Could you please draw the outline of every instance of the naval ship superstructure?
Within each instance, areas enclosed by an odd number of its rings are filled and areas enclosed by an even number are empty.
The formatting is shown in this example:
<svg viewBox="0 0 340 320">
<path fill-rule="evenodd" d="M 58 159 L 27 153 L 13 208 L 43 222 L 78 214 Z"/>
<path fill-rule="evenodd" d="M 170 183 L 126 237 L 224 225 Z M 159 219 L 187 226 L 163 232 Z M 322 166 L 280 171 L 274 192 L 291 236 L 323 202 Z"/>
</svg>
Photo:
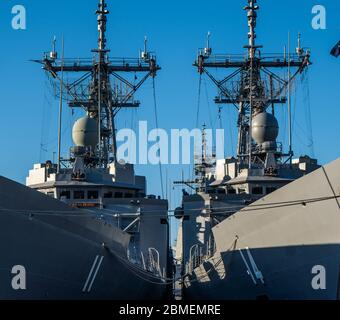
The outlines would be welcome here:
<svg viewBox="0 0 340 320">
<path fill-rule="evenodd" d="M 249 0 L 246 8 L 249 29 L 246 55 L 213 55 L 209 45 L 200 51 L 194 64 L 200 75 L 205 74 L 217 87 L 219 92 L 214 103 L 233 105 L 238 111 L 238 140 L 236 156 L 217 160 L 214 154 L 207 155 L 204 128 L 202 141 L 203 151 L 195 165 L 197 179 L 190 181 L 177 181 L 194 189 L 194 194 L 183 193 L 182 207 L 176 209 L 176 215 L 181 221 L 176 257 L 182 261 L 183 299 L 335 299 L 339 297 L 340 253 L 339 245 L 340 211 L 338 198 L 340 194 L 340 159 L 322 168 L 316 160 L 308 156 L 301 156 L 295 159 L 292 148 L 292 130 L 290 93 L 292 82 L 310 66 L 310 51 L 300 47 L 300 36 L 295 54 L 286 52 L 282 55 L 266 55 L 261 52 L 261 46 L 255 44 L 258 5 L 256 0 Z M 277 139 L 280 127 L 275 115 L 277 103 L 288 107 L 288 122 L 289 148 L 287 153 Z M 211 70 L 232 70 L 221 80 L 217 79 Z M 324 271 L 328 274 L 325 284 L 319 276 Z M 286 70 L 283 76 L 274 70 Z"/>
<path fill-rule="evenodd" d="M 14 291 L 10 286 L 0 289 L 0 298 L 9 299 L 160 299 L 168 297 L 171 260 L 169 246 L 168 204 L 166 200 L 147 195 L 146 178 L 135 174 L 133 165 L 118 160 L 117 154 L 115 117 L 122 108 L 136 108 L 141 102 L 134 100 L 134 94 L 148 78 L 154 78 L 160 68 L 156 62 L 156 57 L 145 49 L 139 58 L 108 58 L 109 51 L 106 46 L 107 5 L 105 0 L 100 0 L 96 13 L 99 33 L 98 48 L 93 51 L 93 59 L 71 59 L 59 58 L 54 46 L 52 52 L 45 54 L 43 60 L 38 60 L 57 89 L 60 100 L 58 150 L 58 161 L 35 164 L 27 178 L 25 187 L 1 177 L 0 190 L 2 194 L 0 203 L 1 215 L 1 239 L 3 244 L 10 244 L 6 250 L 1 250 L 0 259 L 9 266 L 19 264 L 25 267 L 27 274 L 27 289 Z M 61 158 L 61 131 L 63 103 L 66 99 L 69 107 L 82 109 L 85 115 L 75 122 L 72 131 L 74 145 L 70 149 L 70 157 Z M 134 74 L 133 83 L 123 75 Z M 136 81 L 138 73 L 143 76 Z M 22 232 L 18 238 L 16 232 Z"/>
</svg>

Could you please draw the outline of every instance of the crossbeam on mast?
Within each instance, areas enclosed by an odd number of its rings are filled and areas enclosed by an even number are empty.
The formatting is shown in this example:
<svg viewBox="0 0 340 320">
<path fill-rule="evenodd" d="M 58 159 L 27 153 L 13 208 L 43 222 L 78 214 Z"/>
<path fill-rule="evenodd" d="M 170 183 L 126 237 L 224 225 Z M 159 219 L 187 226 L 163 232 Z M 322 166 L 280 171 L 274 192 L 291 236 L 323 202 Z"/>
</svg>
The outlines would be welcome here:
<svg viewBox="0 0 340 320">
<path fill-rule="evenodd" d="M 243 47 L 247 49 L 247 54 L 213 54 L 209 43 L 207 48 L 199 49 L 198 55 L 196 60 L 193 64 L 197 69 L 199 74 L 206 74 L 220 91 L 214 101 L 217 104 L 229 104 L 235 106 L 238 111 L 238 147 L 237 154 L 242 167 L 243 164 L 250 168 L 250 164 L 253 160 L 252 149 L 256 147 L 251 136 L 252 118 L 261 112 L 265 112 L 270 105 L 274 116 L 274 106 L 278 104 L 285 104 L 288 102 L 287 91 L 298 74 L 302 73 L 310 64 L 310 51 L 300 47 L 301 41 L 299 34 L 298 41 L 298 48 L 296 48 L 296 53 L 282 54 L 262 54 L 260 50 L 261 46 L 255 43 L 256 36 L 257 12 L 260 8 L 257 4 L 257 0 L 248 0 L 248 5 L 243 9 L 247 11 L 248 27 L 249 27 L 248 38 L 248 44 Z M 226 76 L 221 80 L 210 71 L 210 69 L 220 69 L 231 70 L 230 74 Z M 288 74 L 288 79 L 277 74 L 272 70 L 286 69 L 294 69 L 294 72 Z M 285 156 L 282 152 L 280 156 Z M 288 153 L 292 154 L 292 150 Z"/>
<path fill-rule="evenodd" d="M 108 13 L 106 0 L 99 0 L 98 8 L 96 12 L 98 28 L 98 46 L 93 51 L 93 58 L 82 59 L 78 58 L 66 59 L 68 58 L 59 59 L 54 47 L 53 52 L 45 53 L 43 59 L 33 61 L 42 65 L 43 70 L 47 72 L 55 86 L 60 81 L 60 100 L 66 99 L 70 108 L 79 107 L 85 110 L 87 116 L 97 121 L 98 127 L 98 142 L 95 150 L 91 156 L 89 166 L 105 168 L 111 162 L 117 161 L 116 154 L 116 136 L 115 117 L 122 108 L 137 108 L 141 103 L 133 98 L 135 94 L 148 78 L 154 78 L 161 69 L 157 63 L 155 54 L 147 51 L 146 42 L 143 53 L 137 58 L 109 58 L 109 51 L 106 46 L 107 17 Z M 128 79 L 128 74 L 134 74 L 134 81 L 137 73 L 142 75 L 136 83 Z M 78 78 L 66 84 L 59 73 L 65 74 L 65 78 L 69 79 L 73 75 Z"/>
</svg>

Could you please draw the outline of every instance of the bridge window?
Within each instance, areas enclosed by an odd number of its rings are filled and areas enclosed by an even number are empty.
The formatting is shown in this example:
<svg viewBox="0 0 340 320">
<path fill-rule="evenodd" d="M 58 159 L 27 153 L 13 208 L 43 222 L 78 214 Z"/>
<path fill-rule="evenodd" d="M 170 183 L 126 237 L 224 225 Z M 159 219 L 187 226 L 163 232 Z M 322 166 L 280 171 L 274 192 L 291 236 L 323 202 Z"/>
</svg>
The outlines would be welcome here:
<svg viewBox="0 0 340 320">
<path fill-rule="evenodd" d="M 262 195 L 263 193 L 263 187 L 253 187 L 252 190 L 252 194 L 257 195 Z"/>
<path fill-rule="evenodd" d="M 123 198 L 123 193 L 121 192 L 115 192 L 115 198 Z"/>
<path fill-rule="evenodd" d="M 113 194 L 112 191 L 108 191 L 110 192 L 105 192 L 104 194 L 104 198 L 112 198 Z"/>
<path fill-rule="evenodd" d="M 88 191 L 88 199 L 98 199 L 98 197 L 99 195 L 97 190 L 92 190 L 94 191 Z"/>
<path fill-rule="evenodd" d="M 74 191 L 73 194 L 74 199 L 84 199 L 85 197 L 85 192 L 82 190 L 76 190 L 78 191 Z"/>
</svg>

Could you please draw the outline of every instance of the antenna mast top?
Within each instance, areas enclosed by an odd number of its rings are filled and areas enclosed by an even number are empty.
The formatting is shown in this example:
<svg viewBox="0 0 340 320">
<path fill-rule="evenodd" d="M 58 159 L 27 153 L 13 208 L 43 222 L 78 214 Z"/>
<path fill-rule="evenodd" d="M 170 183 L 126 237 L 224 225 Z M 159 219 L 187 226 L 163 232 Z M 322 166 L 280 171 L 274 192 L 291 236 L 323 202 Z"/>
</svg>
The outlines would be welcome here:
<svg viewBox="0 0 340 320">
<path fill-rule="evenodd" d="M 248 19 L 249 32 L 248 35 L 248 46 L 246 46 L 248 49 L 248 54 L 250 59 L 254 58 L 256 49 L 259 48 L 255 45 L 256 33 L 255 31 L 257 18 L 257 12 L 255 11 L 259 10 L 259 6 L 257 4 L 256 6 L 257 0 L 248 0 L 248 6 L 244 7 L 245 8 L 243 9 L 248 11 L 247 15 Z"/>
<path fill-rule="evenodd" d="M 102 52 L 107 52 L 106 47 L 106 34 L 105 36 L 106 29 L 107 17 L 105 16 L 109 14 L 109 11 L 106 9 L 107 5 L 105 1 L 106 0 L 100 0 L 100 4 L 99 2 L 98 7 L 99 8 L 96 12 L 97 16 L 99 36 L 98 43 L 98 50 Z"/>
</svg>

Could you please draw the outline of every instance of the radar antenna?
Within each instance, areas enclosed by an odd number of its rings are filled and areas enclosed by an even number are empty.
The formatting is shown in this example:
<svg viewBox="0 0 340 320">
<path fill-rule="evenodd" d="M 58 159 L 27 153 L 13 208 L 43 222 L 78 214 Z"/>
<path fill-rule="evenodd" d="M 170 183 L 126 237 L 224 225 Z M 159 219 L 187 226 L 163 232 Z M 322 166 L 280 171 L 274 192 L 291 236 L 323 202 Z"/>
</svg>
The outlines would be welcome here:
<svg viewBox="0 0 340 320">
<path fill-rule="evenodd" d="M 247 51 L 247 56 L 226 54 L 218 55 L 206 55 L 206 49 L 200 49 L 197 59 L 193 65 L 198 68 L 198 72 L 208 76 L 218 89 L 218 93 L 214 103 L 233 105 L 238 112 L 238 134 L 237 155 L 240 169 L 264 166 L 267 171 L 273 173 L 266 165 L 274 166 L 277 161 L 290 161 L 293 155 L 291 148 L 288 153 L 284 153 L 281 146 L 274 141 L 256 141 L 253 136 L 254 125 L 259 125 L 259 116 L 268 125 L 274 125 L 276 131 L 277 122 L 274 116 L 275 105 L 279 104 L 286 105 L 289 87 L 296 77 L 305 70 L 310 63 L 310 51 L 301 48 L 300 35 L 297 53 L 285 55 L 268 55 L 262 54 L 259 49 L 263 47 L 256 44 L 256 27 L 259 7 L 256 0 L 248 0 L 248 5 L 243 8 L 247 11 L 248 27 L 248 43 L 245 47 Z M 212 72 L 217 69 L 233 70 L 223 78 L 219 79 Z M 294 72 L 275 73 L 274 69 L 286 70 L 295 68 Z M 276 132 L 269 134 L 271 139 L 276 139 Z M 267 110 L 271 106 L 272 112 L 268 115 Z"/>
<path fill-rule="evenodd" d="M 84 110 L 88 118 L 92 119 L 91 123 L 97 122 L 97 141 L 90 149 L 86 146 L 82 148 L 76 147 L 71 148 L 71 155 L 69 159 L 62 159 L 63 167 L 76 167 L 77 158 L 81 157 L 85 167 L 91 167 L 106 168 L 110 162 L 118 162 L 117 155 L 116 134 L 115 117 L 122 108 L 138 108 L 141 103 L 133 98 L 135 94 L 148 78 L 154 78 L 160 68 L 157 64 L 155 54 L 146 51 L 146 38 L 144 44 L 145 56 L 136 58 L 110 58 L 108 54 L 106 33 L 109 11 L 105 0 L 100 0 L 96 11 L 98 28 L 98 47 L 92 51 L 94 55 L 93 58 L 77 59 L 58 59 L 55 47 L 52 54 L 45 54 L 43 60 L 33 60 L 43 65 L 43 69 L 51 76 L 52 83 L 56 86 L 61 81 L 63 88 L 62 98 L 67 101 L 70 108 L 80 108 Z M 68 82 L 62 81 L 60 74 L 63 72 L 67 75 Z M 143 74 L 136 83 L 136 73 Z"/>
</svg>

